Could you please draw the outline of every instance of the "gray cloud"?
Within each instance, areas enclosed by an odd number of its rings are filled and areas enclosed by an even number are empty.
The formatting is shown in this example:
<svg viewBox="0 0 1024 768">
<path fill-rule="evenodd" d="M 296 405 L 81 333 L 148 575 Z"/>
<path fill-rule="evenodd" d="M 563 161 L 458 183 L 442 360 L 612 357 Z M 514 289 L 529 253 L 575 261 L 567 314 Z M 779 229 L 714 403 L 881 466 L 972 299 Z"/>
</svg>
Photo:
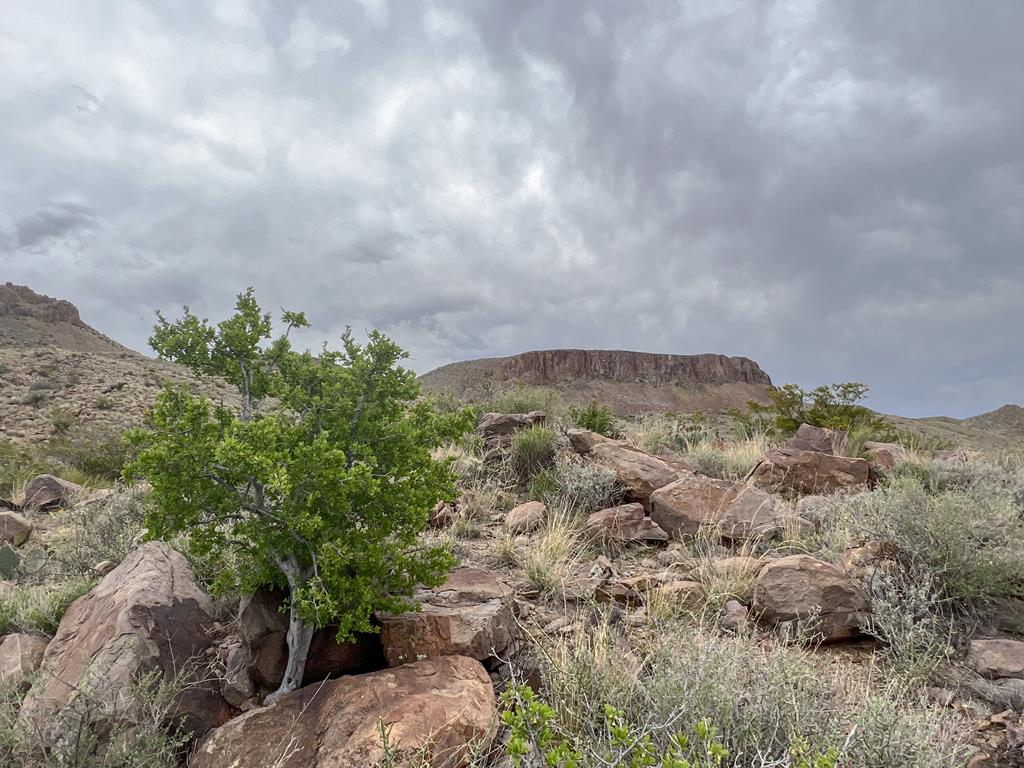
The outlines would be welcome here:
<svg viewBox="0 0 1024 768">
<path fill-rule="evenodd" d="M 905 413 L 965 415 L 1023 399 L 1024 277 L 1024 104 L 1017 97 L 1024 58 L 1017 39 L 1024 8 L 1011 0 L 969 7 L 925 2 L 674 3 L 462 2 L 265 3 L 236 0 L 173 6 L 141 2 L 54 3 L 11 8 L 0 22 L 0 110 L 0 231 L 12 232 L 0 257 L 3 276 L 76 301 L 87 320 L 134 347 L 143 348 L 153 310 L 187 303 L 213 317 L 223 314 L 240 288 L 253 284 L 268 307 L 306 308 L 315 326 L 302 340 L 315 345 L 346 327 L 381 327 L 410 349 L 418 370 L 460 358 L 556 346 L 618 347 L 657 351 L 742 353 L 760 361 L 777 381 L 868 380 L 876 407 Z"/>
</svg>

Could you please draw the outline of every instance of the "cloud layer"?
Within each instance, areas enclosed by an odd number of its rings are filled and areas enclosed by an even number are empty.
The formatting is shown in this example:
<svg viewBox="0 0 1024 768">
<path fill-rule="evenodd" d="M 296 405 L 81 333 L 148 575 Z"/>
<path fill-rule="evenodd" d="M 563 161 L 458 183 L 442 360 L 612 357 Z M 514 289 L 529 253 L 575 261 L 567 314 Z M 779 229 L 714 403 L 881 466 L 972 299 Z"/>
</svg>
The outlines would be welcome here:
<svg viewBox="0 0 1024 768">
<path fill-rule="evenodd" d="M 929 2 L 534 2 L 192 2 L 82 0 L 11 5 L 0 24 L 0 277 L 76 302 L 88 323 L 142 350 L 153 311 L 188 304 L 212 317 L 222 316 L 238 289 L 253 284 L 266 307 L 305 308 L 314 324 L 308 343 L 336 336 L 346 326 L 384 329 L 411 351 L 417 370 L 458 359 L 561 346 L 742 354 L 758 360 L 778 382 L 868 381 L 877 407 L 910 415 L 966 415 L 1024 398 L 1024 101 L 1020 100 L 1024 6 L 1014 0 L 973 6 Z"/>
</svg>

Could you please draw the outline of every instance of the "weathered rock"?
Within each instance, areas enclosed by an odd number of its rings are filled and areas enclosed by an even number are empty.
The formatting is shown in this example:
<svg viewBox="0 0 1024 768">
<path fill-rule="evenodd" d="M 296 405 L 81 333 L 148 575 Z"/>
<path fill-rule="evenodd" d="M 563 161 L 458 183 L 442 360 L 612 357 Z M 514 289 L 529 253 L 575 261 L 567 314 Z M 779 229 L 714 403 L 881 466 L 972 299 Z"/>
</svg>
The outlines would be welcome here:
<svg viewBox="0 0 1024 768">
<path fill-rule="evenodd" d="M 543 524 L 547 514 L 547 506 L 540 501 L 529 501 L 514 508 L 506 514 L 504 523 L 506 528 L 513 533 L 528 533 L 540 528 Z"/>
<path fill-rule="evenodd" d="M 694 537 L 702 526 L 716 525 L 724 538 L 740 539 L 756 535 L 769 536 L 780 532 L 791 512 L 764 491 L 742 484 L 697 475 L 684 477 L 655 491 L 651 496 L 651 519 L 675 538 Z"/>
<path fill-rule="evenodd" d="M 250 673 L 251 659 L 249 650 L 243 641 L 238 638 L 234 638 L 222 650 L 223 655 L 224 673 L 220 688 L 221 694 L 228 703 L 237 708 L 247 709 L 249 703 L 256 695 L 256 689 Z"/>
<path fill-rule="evenodd" d="M 455 508 L 453 504 L 443 501 L 439 501 L 432 510 L 429 519 L 429 524 L 434 528 L 444 528 L 454 519 L 455 513 Z"/>
<path fill-rule="evenodd" d="M 32 478 L 26 484 L 23 494 L 14 501 L 23 510 L 42 511 L 68 504 L 76 495 L 82 491 L 82 487 L 78 485 L 49 474 L 44 474 Z"/>
<path fill-rule="evenodd" d="M 869 441 L 864 443 L 864 451 L 868 458 L 868 460 L 884 469 L 891 469 L 905 457 L 905 451 L 901 444 Z"/>
<path fill-rule="evenodd" d="M 421 610 L 397 615 L 379 614 L 378 619 L 381 625 L 381 643 L 388 663 L 395 666 L 425 658 L 440 656 L 464 655 L 482 661 L 492 661 L 509 646 L 513 638 L 514 618 L 512 607 L 513 590 L 496 574 L 479 568 L 465 567 L 455 570 L 444 584 L 433 590 L 419 589 L 414 597 L 421 603 Z"/>
<path fill-rule="evenodd" d="M 846 436 L 846 431 L 813 426 L 808 424 L 801 424 L 796 433 L 786 444 L 787 448 L 812 451 L 830 454 L 834 454 L 838 452 Z"/>
<path fill-rule="evenodd" d="M 546 418 L 544 412 L 535 411 L 525 414 L 515 414 L 487 413 L 483 415 L 477 426 L 477 432 L 486 440 L 505 438 L 520 430 L 534 425 L 543 424 Z"/>
<path fill-rule="evenodd" d="M 0 543 L 9 543 L 18 548 L 27 541 L 33 529 L 32 523 L 23 516 L 14 511 L 4 510 L 0 512 Z"/>
<path fill-rule="evenodd" d="M 870 477 L 870 464 L 866 459 L 844 457 L 818 452 L 787 448 L 780 448 L 768 452 L 751 471 L 747 478 L 750 485 L 775 493 L 795 495 L 832 493 L 867 488 Z"/>
<path fill-rule="evenodd" d="M 858 634 L 860 618 L 867 608 L 865 597 L 840 566 L 815 559 L 808 555 L 791 555 L 772 562 L 762 568 L 755 581 L 752 608 L 762 621 L 775 625 L 787 622 L 798 622 L 801 629 L 827 642 L 845 639 Z"/>
<path fill-rule="evenodd" d="M 819 524 L 823 522 L 828 515 L 831 508 L 832 502 L 829 497 L 820 495 L 810 495 L 801 497 L 796 503 L 795 510 L 796 515 L 806 520 Z"/>
<path fill-rule="evenodd" d="M 612 439 L 593 431 L 577 428 L 570 428 L 566 433 L 572 447 L 578 453 L 585 454 L 589 453 L 595 445 L 612 441 Z"/>
<path fill-rule="evenodd" d="M 138 676 L 154 672 L 168 679 L 185 670 L 211 647 L 212 601 L 197 585 L 185 558 L 166 544 L 153 541 L 138 548 L 86 595 L 78 599 L 66 611 L 43 659 L 39 678 L 24 700 L 20 715 L 37 731 L 45 745 L 55 744 L 68 726 L 61 718 L 73 717 L 78 697 L 88 694 L 93 716 L 114 711 L 130 714 L 140 703 L 135 696 Z M 186 729 L 198 734 L 227 720 L 231 711 L 212 684 L 197 683 L 187 686 L 176 702 L 175 720 L 183 719 Z"/>
<path fill-rule="evenodd" d="M 642 504 L 632 503 L 601 510 L 592 514 L 587 519 L 587 530 L 589 535 L 610 541 L 654 543 L 668 541 L 669 535 L 647 516 L 646 517 Z"/>
<path fill-rule="evenodd" d="M 749 610 L 746 606 L 734 599 L 730 599 L 724 604 L 720 620 L 720 625 L 722 629 L 733 633 L 742 631 L 747 627 Z"/>
<path fill-rule="evenodd" d="M 468 744 L 490 741 L 496 714 L 493 686 L 480 663 L 467 657 L 455 656 L 416 662 L 369 674 L 341 678 L 306 687 L 285 696 L 268 707 L 253 710 L 216 729 L 201 742 L 190 760 L 190 768 L 367 768 L 380 762 L 383 752 L 380 735 L 380 722 L 390 727 L 390 742 L 397 746 L 403 765 L 410 765 L 414 752 L 427 748 L 426 765 L 435 768 L 462 768 L 467 765 Z"/>
<path fill-rule="evenodd" d="M 625 488 L 629 500 L 640 502 L 646 507 L 653 492 L 677 480 L 681 473 L 666 462 L 621 441 L 607 440 L 596 444 L 591 449 L 589 455 L 599 463 L 615 472 L 619 483 Z"/>
<path fill-rule="evenodd" d="M 1010 639 L 982 639 L 970 641 L 966 662 L 968 666 L 982 676 L 989 679 L 1003 679 L 1007 678 L 1024 679 L 1024 642 Z"/>
<path fill-rule="evenodd" d="M 255 685 L 265 690 L 275 689 L 282 679 L 287 658 L 287 614 L 281 610 L 285 597 L 282 592 L 260 588 L 254 594 L 241 598 L 239 610 L 239 632 L 248 650 L 249 673 Z M 382 654 L 379 637 L 375 634 L 361 634 L 351 641 L 340 643 L 336 640 L 337 626 L 328 626 L 314 631 L 303 674 L 303 682 L 307 685 L 333 675 L 363 673 L 383 668 L 386 664 Z"/>
<path fill-rule="evenodd" d="M 42 662 L 45 650 L 49 642 L 47 638 L 39 635 L 15 633 L 0 638 L 0 682 L 9 685 L 19 685 L 24 678 L 37 670 Z"/>
</svg>

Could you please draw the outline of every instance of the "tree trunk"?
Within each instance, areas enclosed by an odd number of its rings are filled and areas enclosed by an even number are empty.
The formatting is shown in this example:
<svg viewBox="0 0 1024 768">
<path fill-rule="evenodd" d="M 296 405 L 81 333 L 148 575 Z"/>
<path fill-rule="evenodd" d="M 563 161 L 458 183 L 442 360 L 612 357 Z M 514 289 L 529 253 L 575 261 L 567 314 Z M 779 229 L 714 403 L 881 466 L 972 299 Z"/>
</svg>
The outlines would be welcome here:
<svg viewBox="0 0 1024 768">
<path fill-rule="evenodd" d="M 308 653 L 314 631 L 314 628 L 305 624 L 298 614 L 295 596 L 303 575 L 293 558 L 279 563 L 289 582 L 291 600 L 287 636 L 288 656 L 284 674 L 278 689 L 265 699 L 265 703 L 269 704 L 284 695 L 301 687 Z"/>
</svg>

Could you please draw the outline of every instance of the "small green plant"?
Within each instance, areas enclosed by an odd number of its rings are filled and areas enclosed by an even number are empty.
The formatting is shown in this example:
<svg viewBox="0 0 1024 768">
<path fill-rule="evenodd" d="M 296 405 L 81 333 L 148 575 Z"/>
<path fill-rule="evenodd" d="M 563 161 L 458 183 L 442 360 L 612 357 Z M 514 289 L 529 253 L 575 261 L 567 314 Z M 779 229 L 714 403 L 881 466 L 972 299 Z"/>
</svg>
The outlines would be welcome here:
<svg viewBox="0 0 1024 768">
<path fill-rule="evenodd" d="M 75 423 L 77 418 L 73 412 L 65 408 L 54 408 L 50 414 L 50 422 L 57 434 L 66 434 Z"/>
<path fill-rule="evenodd" d="M 95 401 L 94 407 L 98 410 L 106 411 L 111 410 L 115 407 L 116 404 L 112 397 L 106 396 L 101 396 Z"/>
<path fill-rule="evenodd" d="M 578 427 L 602 434 L 613 438 L 617 433 L 614 415 L 610 408 L 599 405 L 597 399 L 593 399 L 584 409 L 577 406 L 570 406 L 568 413 L 569 420 Z"/>
<path fill-rule="evenodd" d="M 41 389 L 34 390 L 30 388 L 21 399 L 22 404 L 38 408 L 50 400 L 51 390 Z"/>
<path fill-rule="evenodd" d="M 486 405 L 485 410 L 494 412 L 507 413 L 527 413 L 537 411 L 544 412 L 550 419 L 565 411 L 561 394 L 556 390 L 550 388 L 519 385 L 514 388 L 505 390 L 492 397 Z"/>
<path fill-rule="evenodd" d="M 529 478 L 542 469 L 552 464 L 555 454 L 555 434 L 550 428 L 540 425 L 532 425 L 513 434 L 510 449 L 510 458 L 514 469 L 522 478 Z"/>
</svg>

